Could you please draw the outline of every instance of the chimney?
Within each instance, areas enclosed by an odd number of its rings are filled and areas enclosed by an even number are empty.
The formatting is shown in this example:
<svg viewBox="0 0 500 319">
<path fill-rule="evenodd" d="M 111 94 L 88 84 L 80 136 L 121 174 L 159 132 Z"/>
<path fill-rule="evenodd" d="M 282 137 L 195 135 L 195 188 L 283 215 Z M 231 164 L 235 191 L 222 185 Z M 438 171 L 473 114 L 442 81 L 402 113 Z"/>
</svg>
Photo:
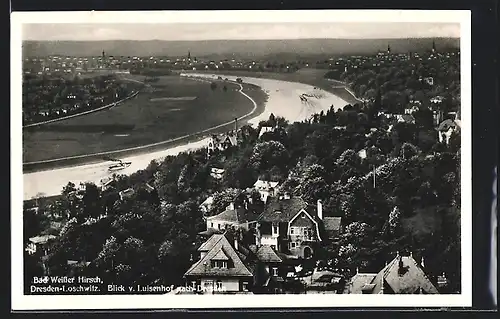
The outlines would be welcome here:
<svg viewBox="0 0 500 319">
<path fill-rule="evenodd" d="M 400 272 L 403 270 L 403 265 L 404 267 L 403 263 L 402 258 L 400 255 L 398 258 L 398 268 Z"/>
<path fill-rule="evenodd" d="M 236 117 L 234 120 L 235 129 L 235 133 L 237 133 L 238 128 L 237 123 L 238 125 L 238 120 Z"/>
<path fill-rule="evenodd" d="M 317 202 L 317 214 L 319 219 L 322 220 L 323 218 L 323 210 L 322 201 L 318 199 Z"/>
<path fill-rule="evenodd" d="M 237 236 L 235 236 L 234 241 L 234 246 L 235 250 L 238 250 L 238 240 Z"/>
<path fill-rule="evenodd" d="M 291 197 L 289 192 L 287 192 L 285 193 L 283 198 L 286 199 L 290 199 Z"/>
<path fill-rule="evenodd" d="M 256 228 L 255 239 L 255 243 L 257 247 L 260 247 L 261 245 L 261 236 L 259 228 Z"/>
<path fill-rule="evenodd" d="M 424 268 L 425 267 L 424 258 L 422 255 L 421 262 L 421 267 Z"/>
</svg>

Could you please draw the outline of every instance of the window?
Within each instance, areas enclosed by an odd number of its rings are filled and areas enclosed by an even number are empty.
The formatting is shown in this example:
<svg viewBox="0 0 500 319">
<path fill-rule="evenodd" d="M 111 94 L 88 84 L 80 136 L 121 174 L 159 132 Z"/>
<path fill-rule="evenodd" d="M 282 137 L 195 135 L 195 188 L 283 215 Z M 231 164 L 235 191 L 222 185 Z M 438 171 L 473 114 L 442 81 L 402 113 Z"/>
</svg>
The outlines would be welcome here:
<svg viewBox="0 0 500 319">
<path fill-rule="evenodd" d="M 209 289 L 213 287 L 213 281 L 211 280 L 205 280 L 204 282 L 204 286 Z"/>
<path fill-rule="evenodd" d="M 272 275 L 274 276 L 278 276 L 278 268 L 277 267 L 273 267 L 272 270 Z"/>
<path fill-rule="evenodd" d="M 242 284 L 243 291 L 248 291 L 248 282 L 244 281 Z"/>
<path fill-rule="evenodd" d="M 275 250 L 276 250 L 276 245 L 271 245 L 271 248 Z"/>
<path fill-rule="evenodd" d="M 294 229 L 295 231 L 294 227 L 291 227 L 290 230 L 290 234 L 293 235 L 294 233 Z"/>
<path fill-rule="evenodd" d="M 217 228 L 220 230 L 221 228 L 221 223 L 220 225 L 219 223 Z"/>
<path fill-rule="evenodd" d="M 228 264 L 227 261 L 212 260 L 211 263 L 212 268 L 228 268 Z"/>
<path fill-rule="evenodd" d="M 296 243 L 295 242 L 291 242 L 290 244 L 290 248 L 295 248 L 296 247 Z"/>
<path fill-rule="evenodd" d="M 222 289 L 223 285 L 221 280 L 218 280 L 216 283 L 216 288 L 218 289 Z"/>
<path fill-rule="evenodd" d="M 212 221 L 211 223 L 211 227 L 212 229 L 214 225 Z"/>
<path fill-rule="evenodd" d="M 278 235 L 279 233 L 279 226 L 277 225 L 273 225 L 273 230 L 272 228 L 273 235 Z"/>
<path fill-rule="evenodd" d="M 306 218 L 306 216 L 307 215 L 303 214 L 302 213 L 301 218 Z"/>
</svg>

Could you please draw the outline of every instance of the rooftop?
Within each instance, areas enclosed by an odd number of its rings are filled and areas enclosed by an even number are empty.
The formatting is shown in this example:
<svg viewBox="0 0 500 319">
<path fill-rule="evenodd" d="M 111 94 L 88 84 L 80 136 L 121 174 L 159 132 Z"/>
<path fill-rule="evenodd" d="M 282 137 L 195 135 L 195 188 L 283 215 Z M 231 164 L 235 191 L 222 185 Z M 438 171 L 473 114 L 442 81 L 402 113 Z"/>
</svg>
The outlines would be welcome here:
<svg viewBox="0 0 500 319">
<path fill-rule="evenodd" d="M 193 264 L 185 274 L 185 276 L 212 276 L 217 277 L 217 276 L 240 277 L 249 277 L 253 276 L 252 272 L 249 269 L 243 262 L 235 250 L 224 235 L 213 235 L 209 240 L 202 245 L 199 250 L 205 250 L 209 248 L 206 254 L 197 262 Z M 221 255 L 220 251 L 222 251 L 227 258 L 232 261 L 231 267 L 225 268 L 211 267 L 210 261 L 220 257 Z"/>
<path fill-rule="evenodd" d="M 44 244 L 48 242 L 48 241 L 56 238 L 56 236 L 52 235 L 45 235 L 41 236 L 38 236 L 30 238 L 29 237 L 29 241 L 35 244 Z"/>
<path fill-rule="evenodd" d="M 317 216 L 317 209 L 316 205 L 311 205 L 304 201 L 302 198 L 294 196 L 295 197 L 286 198 L 268 197 L 267 204 L 263 213 L 259 216 L 258 220 L 263 221 L 271 221 L 289 222 L 297 213 L 303 209 L 310 215 L 314 218 L 318 217 Z"/>
<path fill-rule="evenodd" d="M 384 289 L 389 288 L 394 294 L 413 294 L 421 292 L 427 294 L 439 294 L 438 290 L 430 281 L 418 263 L 414 260 L 412 256 L 400 256 L 398 255 L 386 266 L 378 274 L 356 274 L 351 280 L 350 293 L 361 293 L 365 290 L 365 293 L 376 294 L 383 293 Z"/>
<path fill-rule="evenodd" d="M 239 207 L 241 208 L 229 209 L 231 208 L 226 208 L 226 210 L 221 213 L 218 214 L 213 216 L 207 217 L 207 220 L 214 221 L 223 221 L 235 223 L 240 224 L 250 221 L 249 219 L 251 219 L 247 210 L 243 208 Z"/>
</svg>

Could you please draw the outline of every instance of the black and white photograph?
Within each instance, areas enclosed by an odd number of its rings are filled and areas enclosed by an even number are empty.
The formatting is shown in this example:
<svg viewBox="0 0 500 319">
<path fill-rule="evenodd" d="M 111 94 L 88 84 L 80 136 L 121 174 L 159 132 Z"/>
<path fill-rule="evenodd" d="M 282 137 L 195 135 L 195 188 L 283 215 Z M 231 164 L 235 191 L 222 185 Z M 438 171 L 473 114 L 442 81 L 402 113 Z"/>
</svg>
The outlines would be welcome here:
<svg viewBox="0 0 500 319">
<path fill-rule="evenodd" d="M 295 307 L 426 306 L 471 306 L 471 158 L 470 13 L 466 11 L 322 11 L 195 12 L 28 12 L 12 14 L 12 176 L 12 308 L 45 309 Z"/>
</svg>

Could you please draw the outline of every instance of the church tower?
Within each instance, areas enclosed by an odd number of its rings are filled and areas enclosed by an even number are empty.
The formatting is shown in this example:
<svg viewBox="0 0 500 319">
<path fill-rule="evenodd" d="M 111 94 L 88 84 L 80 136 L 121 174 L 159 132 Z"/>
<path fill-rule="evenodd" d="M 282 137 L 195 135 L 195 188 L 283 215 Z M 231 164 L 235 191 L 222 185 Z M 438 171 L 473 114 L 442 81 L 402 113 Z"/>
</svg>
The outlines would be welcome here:
<svg viewBox="0 0 500 319">
<path fill-rule="evenodd" d="M 391 53 L 391 49 L 389 43 L 387 49 L 387 54 L 390 55 Z"/>
<path fill-rule="evenodd" d="M 187 57 L 188 61 L 191 61 L 191 55 L 189 50 L 188 52 L 188 56 Z"/>
<path fill-rule="evenodd" d="M 433 39 L 432 48 L 432 53 L 435 53 L 436 51 L 435 41 Z"/>
</svg>

